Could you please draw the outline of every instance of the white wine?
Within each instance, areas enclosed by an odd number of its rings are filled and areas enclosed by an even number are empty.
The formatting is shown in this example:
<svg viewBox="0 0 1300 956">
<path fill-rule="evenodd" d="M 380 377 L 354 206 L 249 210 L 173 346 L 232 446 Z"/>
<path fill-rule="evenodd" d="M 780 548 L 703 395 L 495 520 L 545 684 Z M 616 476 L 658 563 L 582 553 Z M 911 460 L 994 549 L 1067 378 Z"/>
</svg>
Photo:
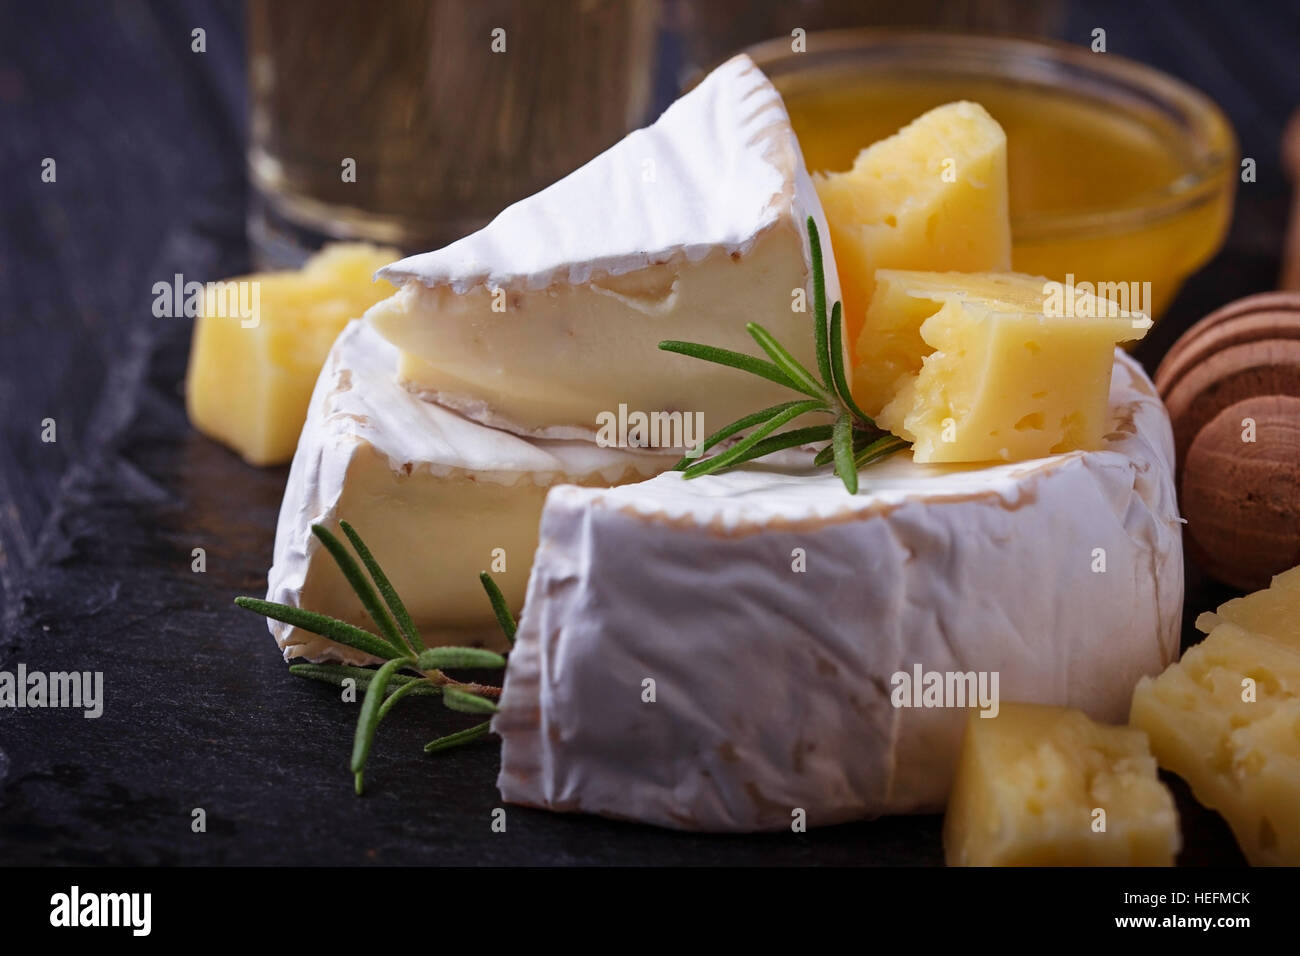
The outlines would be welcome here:
<svg viewBox="0 0 1300 956">
<path fill-rule="evenodd" d="M 469 4 L 396 0 L 377 3 L 331 0 L 308 4 L 250 0 L 248 14 L 251 125 L 248 161 L 255 194 L 249 230 L 262 265 L 295 265 L 326 238 L 363 239 L 417 251 L 437 247 L 479 228 L 504 206 L 533 193 L 595 156 L 646 120 L 651 101 L 658 5 L 656 0 L 555 0 L 544 3 L 480 0 Z"/>
</svg>

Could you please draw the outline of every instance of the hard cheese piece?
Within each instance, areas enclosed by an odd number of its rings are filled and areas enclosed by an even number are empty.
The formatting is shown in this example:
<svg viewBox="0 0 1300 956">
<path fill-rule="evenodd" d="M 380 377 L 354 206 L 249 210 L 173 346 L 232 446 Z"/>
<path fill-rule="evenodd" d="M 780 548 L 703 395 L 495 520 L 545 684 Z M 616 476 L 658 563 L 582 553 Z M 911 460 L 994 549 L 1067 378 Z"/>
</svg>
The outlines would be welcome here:
<svg viewBox="0 0 1300 956">
<path fill-rule="evenodd" d="M 966 711 L 892 706 L 893 675 L 902 672 L 998 672 L 1000 697 L 1082 708 L 1096 719 L 1121 722 L 1138 677 L 1158 672 L 1177 655 L 1182 598 L 1181 533 L 1173 487 L 1171 433 L 1163 407 L 1135 362 L 1120 356 L 1111 388 L 1112 423 L 1101 450 L 1025 464 L 972 469 L 916 465 L 902 453 L 863 472 L 863 491 L 852 497 L 827 469 L 759 464 L 687 481 L 675 472 L 608 491 L 559 486 L 548 496 L 525 608 L 494 727 L 504 738 L 499 788 L 509 802 L 637 819 L 671 827 L 723 831 L 787 829 L 799 808 L 816 825 L 894 812 L 935 811 L 945 805 Z"/>
<path fill-rule="evenodd" d="M 1198 800 L 1224 816 L 1248 860 L 1254 865 L 1300 865 L 1300 644 L 1295 641 L 1296 571 L 1279 575 L 1271 589 L 1223 605 L 1212 623 L 1204 614 L 1197 627 L 1213 623 L 1211 634 L 1156 679 L 1142 679 L 1133 695 L 1131 723 L 1149 733 L 1158 763 L 1187 780 Z M 1250 633 L 1231 621 L 1240 620 L 1260 628 L 1260 633 Z"/>
<path fill-rule="evenodd" d="M 670 464 L 673 459 L 570 441 L 530 441 L 485 427 L 410 394 L 392 380 L 397 351 L 364 323 L 356 322 L 340 335 L 321 372 L 290 472 L 277 527 L 274 563 L 269 573 L 268 599 L 337 617 L 360 626 L 373 627 L 359 601 L 309 528 L 318 523 L 337 531 L 338 520 L 348 520 L 366 541 L 430 644 L 462 643 L 504 645 L 477 575 L 491 569 L 514 611 L 519 610 L 537 537 L 538 521 L 547 487 L 562 481 L 603 485 L 650 476 Z M 271 621 L 270 629 L 287 657 L 364 663 L 366 655 L 314 634 Z"/>
<path fill-rule="evenodd" d="M 1269 588 L 1227 601 L 1214 612 L 1204 612 L 1196 619 L 1196 628 L 1209 635 L 1221 623 L 1231 623 L 1253 634 L 1270 638 L 1300 652 L 1300 566 L 1274 576 Z"/>
<path fill-rule="evenodd" d="M 1012 267 L 1005 134 L 996 121 L 977 103 L 955 102 L 930 110 L 894 135 L 863 150 L 848 172 L 816 176 L 814 181 L 826 212 L 839 267 L 849 341 L 854 343 L 855 361 L 868 363 L 862 373 L 867 400 L 884 399 L 871 393 L 871 384 L 882 379 L 875 365 L 891 363 L 894 348 L 906 348 L 910 343 L 882 341 L 876 328 L 862 326 L 875 286 L 875 271 L 882 268 L 967 272 L 1006 271 Z"/>
<path fill-rule="evenodd" d="M 374 272 L 397 257 L 396 251 L 359 244 L 330 245 L 306 262 L 301 271 L 256 274 L 227 281 L 256 283 L 259 309 L 255 321 L 231 314 L 201 314 L 196 323 L 186 384 L 187 409 L 194 427 L 238 451 L 250 464 L 278 465 L 291 459 L 306 415 L 308 399 L 325 357 L 343 326 L 395 290 L 388 282 L 373 280 Z"/>
<path fill-rule="evenodd" d="M 760 408 L 788 399 L 788 390 L 760 378 L 657 349 L 660 340 L 683 339 L 754 353 L 746 322 L 760 322 L 809 367 L 814 367 L 810 263 L 805 222 L 812 215 L 822 234 L 829 301 L 840 295 L 827 229 L 780 96 L 749 58 L 741 55 L 719 67 L 647 129 L 639 130 L 553 186 L 506 209 L 484 229 L 443 249 L 395 263 L 381 274 L 402 285 L 401 293 L 368 313 L 378 329 L 404 351 L 399 372 L 412 389 L 479 420 L 527 435 L 591 438 L 597 430 L 596 417 L 625 403 L 633 411 L 702 413 L 709 433 Z"/>
<path fill-rule="evenodd" d="M 1182 843 L 1172 793 L 1159 781 L 1145 733 L 1129 728 L 1098 724 L 1076 709 L 1007 703 L 993 719 L 972 715 L 967 721 L 963 745 L 944 824 L 945 857 L 949 865 L 984 866 L 1172 866 Z"/>
<path fill-rule="evenodd" d="M 1014 274 L 958 274 L 881 270 L 868 321 L 868 327 L 915 331 L 927 352 L 893 364 L 892 396 L 876 417 L 881 425 L 913 442 L 917 462 L 1017 461 L 1100 447 L 1108 424 L 1107 402 L 1115 343 L 1141 338 L 1150 324 L 1144 316 L 1097 317 L 1109 308 L 1107 301 L 1086 295 L 1073 304 L 1075 315 L 1046 315 L 1045 279 Z"/>
</svg>

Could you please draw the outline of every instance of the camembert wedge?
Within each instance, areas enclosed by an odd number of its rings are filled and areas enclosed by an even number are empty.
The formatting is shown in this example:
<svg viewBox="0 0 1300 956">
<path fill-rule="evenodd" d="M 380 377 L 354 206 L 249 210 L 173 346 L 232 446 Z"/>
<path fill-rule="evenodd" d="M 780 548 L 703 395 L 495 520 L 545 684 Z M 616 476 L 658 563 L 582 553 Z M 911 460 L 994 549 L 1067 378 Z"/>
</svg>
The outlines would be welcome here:
<svg viewBox="0 0 1300 956">
<path fill-rule="evenodd" d="M 337 617 L 362 627 L 373 627 L 360 602 L 310 528 L 317 522 L 337 532 L 339 520 L 347 520 L 361 534 L 406 604 L 427 644 L 488 644 L 502 649 L 504 641 L 478 579 L 479 571 L 490 570 L 517 614 L 537 541 L 538 520 L 548 488 L 560 482 L 603 485 L 638 480 L 664 469 L 673 459 L 573 441 L 531 441 L 484 426 L 410 394 L 392 379 L 397 350 L 362 322 L 354 322 L 339 336 L 317 382 L 282 502 L 267 599 Z M 364 653 L 273 620 L 269 627 L 287 658 L 367 663 Z"/>
<path fill-rule="evenodd" d="M 403 260 L 380 272 L 402 290 L 367 313 L 377 329 L 402 351 L 397 367 L 408 388 L 485 423 L 532 436 L 594 438 L 598 416 L 625 406 L 635 412 L 701 413 L 706 434 L 763 407 L 789 399 L 787 390 L 764 379 L 657 349 L 663 339 L 683 339 L 746 352 L 757 351 L 745 328 L 751 320 L 764 325 L 806 365 L 813 366 L 811 281 L 806 219 L 813 216 L 828 248 L 828 230 L 780 95 L 750 59 L 742 54 L 725 63 L 669 108 L 655 124 L 632 134 L 553 186 L 508 208 L 482 230 L 443 249 Z M 833 256 L 824 250 L 828 300 L 840 296 Z"/>
</svg>

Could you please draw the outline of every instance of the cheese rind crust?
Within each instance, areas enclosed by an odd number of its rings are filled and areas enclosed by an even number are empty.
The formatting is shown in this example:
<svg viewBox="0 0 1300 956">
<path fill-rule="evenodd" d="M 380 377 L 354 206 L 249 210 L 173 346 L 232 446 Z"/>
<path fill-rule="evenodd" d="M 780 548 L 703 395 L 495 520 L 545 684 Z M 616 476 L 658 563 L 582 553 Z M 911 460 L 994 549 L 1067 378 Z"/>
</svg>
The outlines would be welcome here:
<svg viewBox="0 0 1300 956">
<path fill-rule="evenodd" d="M 971 468 L 920 466 L 898 456 L 863 472 L 863 493 L 850 498 L 834 475 L 761 465 L 686 481 L 677 472 L 609 491 L 560 486 L 549 494 L 523 615 L 494 729 L 504 738 L 498 787 L 509 802 L 634 819 L 676 828 L 721 831 L 786 829 L 798 807 L 816 824 L 943 807 L 955 765 L 965 710 L 893 708 L 891 676 L 919 664 L 929 671 L 998 671 L 1001 698 L 1079 707 L 1098 720 L 1122 722 L 1137 678 L 1158 672 L 1177 656 L 1183 580 L 1168 419 L 1148 380 L 1132 361 L 1120 355 L 1111 386 L 1113 428 L 1102 449 L 1018 465 Z"/>
</svg>

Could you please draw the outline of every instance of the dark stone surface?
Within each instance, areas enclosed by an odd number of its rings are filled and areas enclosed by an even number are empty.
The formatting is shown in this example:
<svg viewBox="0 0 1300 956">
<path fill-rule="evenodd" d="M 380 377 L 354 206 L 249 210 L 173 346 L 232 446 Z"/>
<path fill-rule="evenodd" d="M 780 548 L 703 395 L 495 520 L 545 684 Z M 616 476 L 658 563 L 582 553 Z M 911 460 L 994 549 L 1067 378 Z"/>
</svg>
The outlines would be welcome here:
<svg viewBox="0 0 1300 956">
<path fill-rule="evenodd" d="M 490 833 L 498 755 L 492 744 L 427 758 L 420 744 L 468 722 L 427 700 L 407 704 L 387 720 L 371 762 L 368 797 L 354 798 L 346 766 L 355 711 L 330 688 L 289 677 L 260 620 L 232 606 L 234 595 L 262 593 L 285 470 L 254 470 L 187 427 L 181 395 L 190 323 L 151 317 L 152 284 L 177 272 L 206 280 L 246 269 L 242 20 L 238 3 L 24 3 L 0 2 L 0 168 L 4 214 L 0 239 L 0 668 L 103 670 L 106 700 L 103 718 L 87 721 L 76 711 L 0 711 L 0 863 L 941 863 L 938 817 L 901 818 L 823 829 L 799 836 L 706 837 L 512 807 L 507 835 Z M 1237 126 L 1245 153 L 1259 161 L 1259 183 L 1242 186 L 1230 244 L 1188 287 L 1139 353 L 1150 368 L 1177 332 L 1213 306 L 1274 283 L 1289 190 L 1276 159 L 1281 125 L 1300 94 L 1296 63 L 1300 17 L 1294 4 L 1162 4 L 1067 5 L 1064 35 L 1077 40 L 1105 25 L 1113 51 L 1140 58 L 1194 82 L 1226 107 Z M 1191 863 L 1240 863 L 1227 828 L 1175 782 Z M 1187 620 L 1229 595 L 1190 571 Z M 40 162 L 47 155 L 58 160 L 57 184 L 40 183 Z M 208 53 L 189 52 L 191 27 L 207 29 Z M 58 442 L 40 442 L 41 420 L 57 420 Z M 208 832 L 190 833 L 191 811 L 206 810 Z M 207 551 L 206 574 L 189 569 L 195 546 Z"/>
</svg>

